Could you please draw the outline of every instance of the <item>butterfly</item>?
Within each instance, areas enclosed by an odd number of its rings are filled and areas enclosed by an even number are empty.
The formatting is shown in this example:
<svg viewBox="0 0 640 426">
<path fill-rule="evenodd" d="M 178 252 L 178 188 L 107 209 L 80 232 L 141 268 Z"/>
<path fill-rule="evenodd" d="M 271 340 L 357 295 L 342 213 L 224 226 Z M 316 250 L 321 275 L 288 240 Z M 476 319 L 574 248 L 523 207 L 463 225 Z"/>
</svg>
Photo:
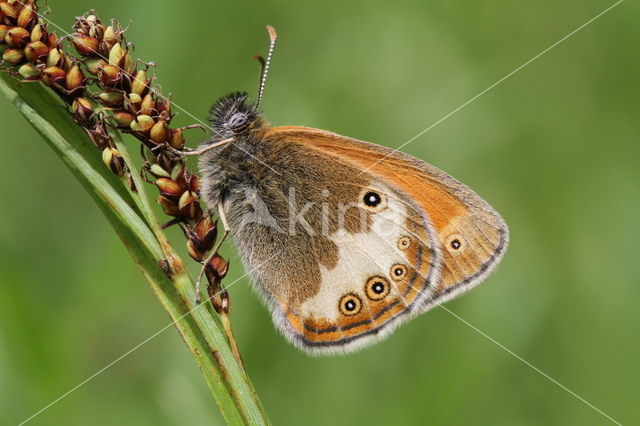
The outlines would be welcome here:
<svg viewBox="0 0 640 426">
<path fill-rule="evenodd" d="M 201 195 L 210 211 L 219 210 L 223 222 L 232 234 L 255 288 L 271 312 L 275 325 L 289 341 L 299 348 L 313 354 L 350 352 L 383 339 L 402 323 L 480 284 L 502 259 L 508 243 L 508 229 L 501 217 L 493 208 L 466 186 L 430 164 L 406 154 L 381 146 L 317 129 L 293 126 L 272 127 L 258 109 L 276 40 L 275 29 L 268 27 L 271 38 L 269 54 L 263 64 L 257 100 L 251 104 L 246 93 L 233 93 L 222 98 L 212 108 L 210 119 L 214 135 L 194 152 L 200 155 Z"/>
</svg>

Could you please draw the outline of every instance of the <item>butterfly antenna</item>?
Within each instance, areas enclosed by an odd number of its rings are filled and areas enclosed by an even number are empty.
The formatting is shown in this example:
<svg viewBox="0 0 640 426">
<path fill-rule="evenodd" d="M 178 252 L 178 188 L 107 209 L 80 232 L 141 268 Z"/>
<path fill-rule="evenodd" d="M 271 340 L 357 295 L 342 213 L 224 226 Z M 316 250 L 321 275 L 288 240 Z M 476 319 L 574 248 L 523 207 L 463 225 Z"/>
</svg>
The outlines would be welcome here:
<svg viewBox="0 0 640 426">
<path fill-rule="evenodd" d="M 275 47 L 277 39 L 277 33 L 274 27 L 269 25 L 266 27 L 269 34 L 270 40 L 269 50 L 267 56 L 266 60 L 260 56 L 255 57 L 261 62 L 261 72 L 256 105 L 255 109 L 257 109 L 262 99 L 265 87 L 267 77 L 272 57 Z"/>
</svg>

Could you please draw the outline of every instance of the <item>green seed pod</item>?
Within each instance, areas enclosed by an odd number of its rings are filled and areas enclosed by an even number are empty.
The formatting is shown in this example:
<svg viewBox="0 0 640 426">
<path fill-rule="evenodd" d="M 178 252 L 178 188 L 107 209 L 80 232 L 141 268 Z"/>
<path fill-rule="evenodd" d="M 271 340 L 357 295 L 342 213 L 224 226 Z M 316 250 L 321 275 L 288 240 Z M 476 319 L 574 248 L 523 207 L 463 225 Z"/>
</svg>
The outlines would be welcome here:
<svg viewBox="0 0 640 426">
<path fill-rule="evenodd" d="M 104 92 L 98 93 L 98 97 L 103 104 L 109 107 L 113 107 L 122 105 L 124 101 L 124 95 L 122 92 L 114 91 L 108 91 Z"/>
<path fill-rule="evenodd" d="M 139 70 L 136 74 L 131 84 L 131 92 L 139 95 L 144 96 L 148 90 L 148 86 L 150 82 L 147 78 L 145 70 Z"/>
<path fill-rule="evenodd" d="M 84 64 L 88 72 L 93 75 L 97 75 L 100 68 L 101 68 L 108 63 L 104 60 L 99 58 L 87 58 L 84 62 Z"/>
<path fill-rule="evenodd" d="M 139 115 L 131 122 L 130 127 L 134 132 L 139 132 L 143 133 L 148 131 L 154 126 L 155 122 L 153 118 L 147 115 Z"/>
<path fill-rule="evenodd" d="M 130 126 L 134 119 L 134 115 L 131 114 L 126 112 L 119 111 L 114 113 L 112 117 L 115 122 L 116 122 L 118 126 L 125 127 L 130 127 Z"/>
<path fill-rule="evenodd" d="M 40 70 L 34 65 L 30 63 L 26 63 L 19 68 L 18 71 L 21 76 L 26 79 L 34 79 L 38 78 L 41 74 Z"/>
<path fill-rule="evenodd" d="M 126 54 L 126 50 L 122 48 L 121 43 L 116 43 L 111 49 L 109 53 L 109 64 L 118 67 L 123 67 L 123 59 Z"/>
<path fill-rule="evenodd" d="M 170 174 L 162 168 L 159 164 L 155 163 L 154 163 L 150 166 L 149 170 L 151 174 L 158 178 L 162 177 L 166 178 L 170 178 Z"/>
</svg>

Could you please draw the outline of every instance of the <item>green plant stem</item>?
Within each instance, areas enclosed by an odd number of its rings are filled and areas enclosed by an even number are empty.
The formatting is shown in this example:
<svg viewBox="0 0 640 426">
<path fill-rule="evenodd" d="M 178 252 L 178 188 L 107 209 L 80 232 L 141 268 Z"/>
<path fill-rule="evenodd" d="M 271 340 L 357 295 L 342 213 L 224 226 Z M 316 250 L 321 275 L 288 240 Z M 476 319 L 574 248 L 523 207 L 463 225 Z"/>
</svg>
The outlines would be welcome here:
<svg viewBox="0 0 640 426">
<path fill-rule="evenodd" d="M 128 183 L 124 182 L 124 184 L 142 214 L 146 220 L 164 252 L 165 248 L 170 246 L 170 245 L 152 208 L 146 193 L 145 185 L 141 177 L 137 172 L 135 164 L 129 152 L 127 147 L 122 138 L 120 133 L 116 131 L 112 131 L 111 133 L 117 148 L 123 158 L 129 169 L 136 191 L 133 191 Z"/>
<path fill-rule="evenodd" d="M 114 132 L 114 140 L 125 161 L 129 167 L 137 192 L 131 194 L 134 199 L 139 199 L 138 204 L 143 214 L 147 219 L 162 248 L 165 259 L 169 260 L 173 274 L 173 281 L 185 305 L 191 311 L 196 323 L 201 329 L 210 345 L 214 347 L 220 347 L 219 333 L 211 328 L 211 318 L 218 320 L 216 326 L 224 331 L 226 338 L 226 345 L 230 346 L 231 354 L 239 365 L 240 369 L 223 367 L 231 364 L 222 361 L 222 371 L 234 385 L 232 389 L 237 389 L 242 392 L 248 392 L 254 396 L 248 400 L 238 399 L 248 413 L 255 413 L 256 416 L 251 419 L 253 423 L 260 423 L 258 413 L 265 413 L 256 393 L 243 371 L 240 354 L 233 334 L 229 317 L 227 313 L 222 313 L 219 318 L 212 310 L 202 309 L 208 305 L 207 301 L 199 305 L 195 305 L 196 296 L 194 283 L 183 262 L 169 243 L 152 209 L 145 191 L 144 183 L 141 178 L 136 172 L 135 165 L 120 135 Z M 218 355 L 222 357 L 228 356 L 227 351 L 219 351 Z M 258 404 L 249 404 L 255 400 Z"/>
<path fill-rule="evenodd" d="M 234 356 L 220 323 L 209 315 L 206 309 L 193 307 L 194 294 L 192 281 L 188 275 L 182 261 L 171 249 L 167 254 L 150 228 L 154 224 L 151 219 L 148 224 L 141 218 L 142 210 L 146 210 L 144 203 L 136 202 L 119 181 L 101 162 L 98 153 L 86 134 L 72 120 L 57 98 L 41 84 L 20 84 L 7 75 L 3 73 L 0 77 L 0 90 L 16 107 L 42 136 L 95 200 L 110 222 L 149 282 L 154 292 L 175 323 L 176 327 L 196 360 L 209 387 L 225 419 L 231 424 L 269 424 L 268 419 L 248 378 Z M 166 258 L 174 271 L 170 280 L 159 266 L 159 262 Z"/>
</svg>

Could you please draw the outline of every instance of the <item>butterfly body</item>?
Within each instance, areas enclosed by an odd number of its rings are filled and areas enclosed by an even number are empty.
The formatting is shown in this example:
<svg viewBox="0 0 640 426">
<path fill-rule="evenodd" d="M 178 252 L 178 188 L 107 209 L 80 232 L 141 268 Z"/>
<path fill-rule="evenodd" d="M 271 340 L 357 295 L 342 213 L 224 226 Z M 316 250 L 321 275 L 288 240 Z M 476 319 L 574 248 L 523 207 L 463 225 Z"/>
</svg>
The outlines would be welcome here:
<svg viewBox="0 0 640 426">
<path fill-rule="evenodd" d="M 321 130 L 301 127 L 271 127 L 244 94 L 236 93 L 222 99 L 214 106 L 211 119 L 216 136 L 204 146 L 232 137 L 233 143 L 205 152 L 200 159 L 203 199 L 212 211 L 222 204 L 232 234 L 256 288 L 270 309 L 277 327 L 296 346 L 313 353 L 349 352 L 381 339 L 403 322 L 449 298 L 478 284 L 498 262 L 506 249 L 508 232 L 499 215 L 485 202 L 464 185 L 427 163 L 402 153 Z"/>
</svg>

